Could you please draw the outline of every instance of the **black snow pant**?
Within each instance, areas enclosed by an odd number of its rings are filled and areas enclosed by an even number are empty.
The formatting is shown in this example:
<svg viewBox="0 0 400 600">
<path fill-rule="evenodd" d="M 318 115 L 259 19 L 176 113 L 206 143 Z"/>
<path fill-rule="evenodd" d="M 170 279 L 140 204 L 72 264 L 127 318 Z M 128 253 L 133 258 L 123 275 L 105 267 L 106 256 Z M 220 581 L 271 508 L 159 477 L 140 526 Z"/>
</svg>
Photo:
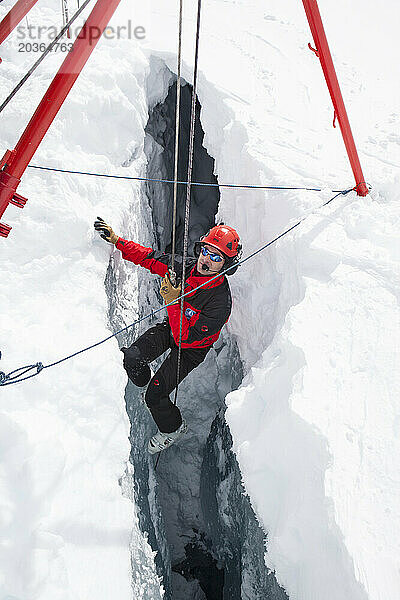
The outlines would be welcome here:
<svg viewBox="0 0 400 600">
<path fill-rule="evenodd" d="M 146 403 L 160 431 L 166 433 L 170 433 L 177 430 L 182 425 L 182 417 L 180 411 L 168 397 L 177 385 L 177 370 L 178 348 L 173 338 L 168 321 L 164 321 L 149 329 L 134 342 L 124 353 L 124 366 L 132 382 L 140 387 L 145 386 L 150 380 L 145 397 Z M 196 367 L 204 360 L 211 347 L 205 348 L 182 349 L 179 378 L 179 383 Z M 153 361 L 169 349 L 172 350 L 152 378 L 148 363 Z"/>
</svg>

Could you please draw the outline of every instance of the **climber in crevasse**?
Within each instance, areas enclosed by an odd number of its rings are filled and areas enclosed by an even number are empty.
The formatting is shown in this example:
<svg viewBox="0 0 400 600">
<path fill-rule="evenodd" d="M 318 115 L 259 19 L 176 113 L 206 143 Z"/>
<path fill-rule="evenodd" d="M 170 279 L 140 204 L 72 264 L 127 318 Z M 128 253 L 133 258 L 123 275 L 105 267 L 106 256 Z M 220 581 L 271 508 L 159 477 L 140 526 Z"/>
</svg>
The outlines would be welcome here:
<svg viewBox="0 0 400 600">
<path fill-rule="evenodd" d="M 185 293 L 205 283 L 203 287 L 185 296 L 182 329 L 181 360 L 178 381 L 177 376 L 177 364 L 180 329 L 181 303 L 177 299 L 181 294 L 181 285 L 173 286 L 170 280 L 168 266 L 171 262 L 171 255 L 153 250 L 117 236 L 109 226 L 99 216 L 94 225 L 102 238 L 116 246 L 121 252 L 124 259 L 146 268 L 152 273 L 163 277 L 160 292 L 166 304 L 173 302 L 167 309 L 167 315 L 164 321 L 148 329 L 128 348 L 122 348 L 124 355 L 123 364 L 130 380 L 139 387 L 147 386 L 145 401 L 158 428 L 158 432 L 149 440 L 148 451 L 153 454 L 165 449 L 182 437 L 187 432 L 187 426 L 178 408 L 169 398 L 170 393 L 189 373 L 202 362 L 218 337 L 223 326 L 229 319 L 232 304 L 230 288 L 224 274 L 212 280 L 218 273 L 232 266 L 228 274 L 234 274 L 242 251 L 238 233 L 232 228 L 223 224 L 215 226 L 194 245 L 195 257 L 186 258 L 186 270 Z M 148 365 L 168 349 L 172 350 L 152 378 Z M 182 277 L 182 257 L 175 256 L 175 269 L 178 280 Z"/>
</svg>

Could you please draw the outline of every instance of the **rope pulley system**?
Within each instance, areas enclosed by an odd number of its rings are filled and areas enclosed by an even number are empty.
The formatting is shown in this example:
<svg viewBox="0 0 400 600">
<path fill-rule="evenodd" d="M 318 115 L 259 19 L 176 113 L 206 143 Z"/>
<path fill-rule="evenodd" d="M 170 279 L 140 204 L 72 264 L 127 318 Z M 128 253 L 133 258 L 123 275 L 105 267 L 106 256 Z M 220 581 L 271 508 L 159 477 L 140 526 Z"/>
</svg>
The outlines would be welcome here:
<svg viewBox="0 0 400 600">
<path fill-rule="evenodd" d="M 0 219 L 10 203 L 22 208 L 28 200 L 19 195 L 16 190 L 31 159 L 62 105 L 99 39 L 121 0 L 98 0 L 82 29 L 82 34 L 77 38 L 13 151 L 7 150 L 0 162 Z M 356 181 L 357 194 L 363 196 L 368 193 L 343 100 L 318 7 L 317 0 L 302 0 L 316 48 L 309 45 L 320 61 L 334 107 L 334 120 L 338 120 L 350 162 Z M 18 0 L 0 24 L 0 44 L 4 41 L 27 13 L 36 4 L 37 0 Z M 62 0 L 63 16 L 65 24 L 60 33 L 31 68 L 0 107 L 0 113 L 30 75 L 50 51 L 53 46 L 69 29 L 71 24 L 81 13 L 91 0 L 86 0 L 68 22 L 68 13 L 67 0 Z M 183 0 L 180 0 L 179 25 L 176 137 L 174 183 L 174 211 L 176 208 L 177 164 L 177 147 L 179 131 L 180 81 Z M 0 237 L 7 237 L 11 230 L 11 226 L 0 222 Z M 197 46 L 198 41 L 201 1 L 198 5 L 198 26 L 196 34 Z M 185 185 L 191 186 L 188 180 Z"/>
<path fill-rule="evenodd" d="M 10 202 L 22 208 L 27 200 L 15 192 L 26 168 L 48 169 L 37 165 L 29 165 L 30 161 L 98 41 L 98 37 L 91 39 L 91 26 L 103 32 L 121 0 L 98 0 L 83 27 L 86 33 L 75 40 L 72 49 L 61 66 L 14 150 L 7 150 L 0 163 L 0 218 Z M 167 180 L 103 175 L 98 173 L 74 172 L 78 174 L 129 179 L 156 181 L 174 185 L 172 245 L 172 258 L 169 272 L 172 283 L 176 283 L 175 263 L 177 194 L 178 185 L 186 185 L 185 219 L 181 286 L 182 293 L 178 299 L 181 303 L 181 311 L 177 381 L 179 377 L 182 337 L 182 321 L 185 296 L 200 288 L 263 251 L 300 225 L 310 215 L 306 215 L 282 233 L 245 258 L 232 265 L 193 290 L 185 293 L 186 263 L 188 252 L 188 241 L 191 185 L 219 185 L 203 182 L 192 182 L 195 120 L 201 9 L 201 0 L 198 0 L 192 97 L 191 107 L 187 180 L 178 182 L 178 166 L 180 119 L 181 53 L 183 0 L 180 0 L 179 21 L 175 145 L 174 180 Z M 355 190 L 359 196 L 365 196 L 369 191 L 364 179 L 323 27 L 316 0 L 302 0 L 316 47 L 313 51 L 320 60 L 334 106 L 335 116 L 338 120 L 356 181 L 356 186 L 343 190 L 335 190 L 337 194 L 316 209 L 322 208 L 339 196 Z M 169 304 L 152 311 L 140 319 L 102 340 L 48 365 L 40 362 L 13 370 L 7 374 L 0 370 L 0 387 L 30 379 L 45 370 L 68 360 L 107 341 L 167 308 Z M 305 189 L 321 191 L 321 188 L 302 188 L 294 187 L 221 184 L 220 187 L 270 189 Z M 65 24 L 59 35 L 63 35 L 70 25 L 88 4 L 90 0 L 86 0 L 69 22 L 65 16 Z M 0 236 L 7 237 L 12 227 L 0 223 Z M 0 25 L 0 43 L 5 31 L 11 32 L 3 25 L 9 14 Z M 22 85 L 21 82 L 0 109 L 0 112 Z M 29 4 L 24 0 L 19 0 L 14 8 L 21 12 L 22 3 Z M 54 171 L 71 172 L 58 169 L 49 169 Z M 39 61 L 49 52 L 48 48 Z M 63 0 L 64 12 L 67 3 Z M 30 5 L 34 5 L 36 1 L 31 0 Z M 176 385 L 175 404 L 178 389 Z M 31 67 L 28 76 L 34 71 Z"/>
</svg>

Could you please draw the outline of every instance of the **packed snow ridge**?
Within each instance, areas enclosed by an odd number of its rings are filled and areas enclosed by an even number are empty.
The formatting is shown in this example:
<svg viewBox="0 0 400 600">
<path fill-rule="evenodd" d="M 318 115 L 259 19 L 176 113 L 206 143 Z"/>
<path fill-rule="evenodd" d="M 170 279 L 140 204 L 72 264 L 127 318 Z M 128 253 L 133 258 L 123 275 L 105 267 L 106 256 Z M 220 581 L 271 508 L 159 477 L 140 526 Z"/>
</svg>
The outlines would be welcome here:
<svg viewBox="0 0 400 600">
<path fill-rule="evenodd" d="M 205 388 L 199 392 L 210 399 L 209 412 L 218 411 L 205 445 L 204 461 L 211 469 L 200 473 L 200 490 L 206 476 L 220 492 L 217 510 L 231 501 L 236 484 L 222 492 L 225 474 L 241 479 L 265 535 L 265 562 L 291 600 L 385 600 L 399 596 L 400 522 L 398 460 L 400 450 L 399 365 L 399 192 L 400 144 L 398 105 L 400 82 L 392 74 L 399 6 L 391 0 L 377 10 L 373 2 L 358 4 L 319 2 L 364 171 L 373 192 L 363 199 L 352 193 L 319 210 L 333 190 L 351 187 L 352 176 L 338 129 L 332 129 L 332 108 L 318 61 L 306 47 L 311 38 L 301 3 L 290 6 L 276 1 L 223 2 L 211 0 L 203 6 L 198 87 L 204 148 L 213 159 L 218 182 L 323 187 L 323 193 L 221 189 L 206 217 L 224 221 L 238 229 L 247 255 L 308 213 L 305 223 L 248 263 L 230 280 L 235 307 Z M 164 483 L 150 472 L 146 456 L 129 444 L 130 426 L 125 403 L 137 412 L 138 440 L 144 440 L 151 428 L 127 383 L 116 339 L 21 384 L 2 388 L 0 479 L 1 562 L 0 597 L 16 600 L 136 598 L 146 600 L 166 597 L 168 578 L 161 580 L 178 545 L 166 546 L 171 527 L 159 512 Z M 8 239 L 2 241 L 0 307 L 2 371 L 39 361 L 47 364 L 109 335 L 111 327 L 132 323 L 146 307 L 159 305 L 153 279 L 122 263 L 120 256 L 94 235 L 91 226 L 97 214 L 107 219 L 117 232 L 148 245 L 166 238 L 153 238 L 153 214 L 144 203 L 145 187 L 138 183 L 27 170 L 17 191 L 29 199 L 24 211 L 9 206 L 3 219 L 14 227 Z M 102 38 L 36 154 L 34 163 L 58 168 L 143 176 L 149 169 L 145 130 L 151 108 L 168 96 L 168 71 L 176 72 L 176 3 L 154 0 L 149 7 L 122 1 L 111 23 L 142 22 L 148 32 L 145 41 Z M 13 148 L 63 57 L 54 53 L 41 66 L 2 114 L 1 149 Z M 2 45 L 1 86 L 5 97 L 32 64 L 32 54 L 18 51 L 18 38 L 12 36 Z M 191 85 L 195 7 L 184 5 L 183 78 Z M 37 26 L 57 23 L 61 17 L 50 0 L 43 0 L 30 13 L 29 22 Z M 200 594 L 198 582 L 176 577 L 171 575 L 192 598 Z M 232 364 L 239 356 L 243 379 L 238 390 Z M 229 435 L 240 471 L 230 464 Z M 1 2 L 0 18 L 11 8 L 11 0 Z M 211 557 L 221 556 L 216 540 L 212 539 Z M 138 502 L 138 489 L 148 497 L 147 508 Z M 200 496 L 205 515 L 213 499 Z M 200 428 L 191 440 L 196 458 Z M 194 380 L 182 389 L 191 394 Z M 179 561 L 180 573 L 191 567 Z M 225 428 L 222 403 L 227 405 Z"/>
</svg>

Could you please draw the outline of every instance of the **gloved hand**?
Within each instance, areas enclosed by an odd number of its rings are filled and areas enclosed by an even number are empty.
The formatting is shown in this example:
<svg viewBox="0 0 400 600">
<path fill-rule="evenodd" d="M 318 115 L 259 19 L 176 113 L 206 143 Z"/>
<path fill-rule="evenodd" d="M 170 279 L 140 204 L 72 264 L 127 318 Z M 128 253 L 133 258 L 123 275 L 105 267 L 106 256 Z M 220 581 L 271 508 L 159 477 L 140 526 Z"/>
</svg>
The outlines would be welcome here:
<svg viewBox="0 0 400 600">
<path fill-rule="evenodd" d="M 181 285 L 174 287 L 171 282 L 167 273 L 163 280 L 160 288 L 160 292 L 166 304 L 170 303 L 177 299 L 181 294 Z"/>
<path fill-rule="evenodd" d="M 97 219 L 94 224 L 95 230 L 99 232 L 102 238 L 108 242 L 114 244 L 118 241 L 119 236 L 114 233 L 111 226 L 107 225 L 101 217 L 97 217 Z"/>
</svg>

